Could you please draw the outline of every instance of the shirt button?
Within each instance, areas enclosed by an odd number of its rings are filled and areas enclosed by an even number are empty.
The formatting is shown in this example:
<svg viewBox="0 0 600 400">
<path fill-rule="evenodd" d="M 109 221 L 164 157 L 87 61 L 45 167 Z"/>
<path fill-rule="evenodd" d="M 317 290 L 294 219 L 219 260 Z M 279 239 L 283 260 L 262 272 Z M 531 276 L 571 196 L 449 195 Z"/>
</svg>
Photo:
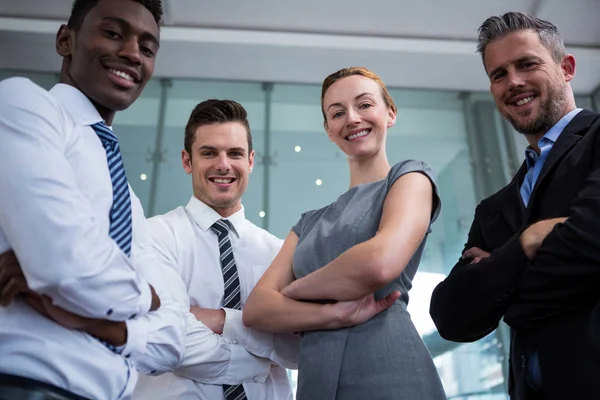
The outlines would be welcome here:
<svg viewBox="0 0 600 400">
<path fill-rule="evenodd" d="M 106 313 L 109 317 L 113 312 L 113 309 L 109 309 Z"/>
<path fill-rule="evenodd" d="M 231 340 L 232 345 L 233 344 L 237 344 L 238 343 L 237 340 L 233 339 L 234 340 Z"/>
<path fill-rule="evenodd" d="M 130 319 L 135 319 L 137 316 L 137 314 L 136 313 L 132 314 L 129 318 Z"/>
<path fill-rule="evenodd" d="M 153 370 L 149 373 L 151 374 L 155 374 L 157 372 L 156 368 L 155 370 Z"/>
<path fill-rule="evenodd" d="M 123 357 L 128 358 L 132 355 L 129 353 L 127 354 Z"/>
<path fill-rule="evenodd" d="M 256 376 L 254 376 L 253 379 L 254 381 L 258 381 L 259 378 Z"/>
<path fill-rule="evenodd" d="M 521 357 L 521 367 L 524 368 L 525 368 L 526 364 L 526 358 L 523 354 Z"/>
</svg>

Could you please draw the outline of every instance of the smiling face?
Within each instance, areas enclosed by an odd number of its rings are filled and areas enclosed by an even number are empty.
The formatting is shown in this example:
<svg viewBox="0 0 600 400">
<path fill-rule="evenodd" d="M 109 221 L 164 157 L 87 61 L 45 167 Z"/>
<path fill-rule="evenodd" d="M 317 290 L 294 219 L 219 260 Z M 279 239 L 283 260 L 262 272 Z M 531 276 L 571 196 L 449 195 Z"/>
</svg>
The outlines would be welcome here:
<svg viewBox="0 0 600 400">
<path fill-rule="evenodd" d="M 254 151 L 248 152 L 247 130 L 240 122 L 228 122 L 204 125 L 197 128 L 194 141 L 191 147 L 191 155 L 186 150 L 182 150 L 182 161 L 184 169 L 187 173 L 192 175 L 193 188 L 195 197 L 212 208 L 225 218 L 241 209 L 241 199 L 248 185 L 248 179 L 253 167 L 254 157 Z"/>
<path fill-rule="evenodd" d="M 101 0 L 87 14 L 80 27 L 71 29 L 63 25 L 58 32 L 56 43 L 58 53 L 64 58 L 61 73 L 61 82 L 78 88 L 92 101 L 105 121 L 110 125 L 116 111 L 126 109 L 138 98 L 146 84 L 153 74 L 155 58 L 159 47 L 159 28 L 151 12 L 139 2 L 131 0 Z"/>
<path fill-rule="evenodd" d="M 381 89 L 375 81 L 360 75 L 354 75 L 339 79 L 328 88 L 323 98 L 323 108 L 326 119 L 325 127 L 329 137 L 349 158 L 354 159 L 368 158 L 385 150 L 385 140 L 388 128 L 394 125 L 396 120 L 396 113 L 392 108 L 387 106 L 382 96 Z"/>
<path fill-rule="evenodd" d="M 484 63 L 490 79 L 490 88 L 499 111 L 513 126 L 518 131 L 527 135 L 542 136 L 568 112 L 575 107 L 571 88 L 569 84 L 575 73 L 575 61 L 572 55 L 565 55 L 560 62 L 556 62 L 549 51 L 541 42 L 538 34 L 532 30 L 521 30 L 510 34 L 489 44 L 485 50 Z"/>
</svg>

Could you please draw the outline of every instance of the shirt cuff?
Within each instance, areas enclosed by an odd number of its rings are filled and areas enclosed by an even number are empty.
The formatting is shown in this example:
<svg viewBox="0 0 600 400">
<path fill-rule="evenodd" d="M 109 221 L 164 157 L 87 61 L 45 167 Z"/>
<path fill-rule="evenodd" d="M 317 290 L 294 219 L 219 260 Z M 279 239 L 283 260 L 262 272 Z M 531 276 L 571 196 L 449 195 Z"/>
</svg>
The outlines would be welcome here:
<svg viewBox="0 0 600 400">
<path fill-rule="evenodd" d="M 273 333 L 250 328 L 246 327 L 243 323 L 242 318 L 242 311 L 228 308 L 223 308 L 226 314 L 222 337 L 230 340 L 234 344 L 238 344 L 243 347 L 249 352 L 260 357 L 270 358 L 273 347 Z"/>
<path fill-rule="evenodd" d="M 140 296 L 140 303 L 139 310 L 140 310 L 139 314 L 144 315 L 151 311 L 150 310 L 152 305 L 152 295 L 149 284 L 144 280 L 144 284 L 142 284 Z M 132 319 L 137 317 L 137 315 L 133 315 L 129 317 Z"/>
<path fill-rule="evenodd" d="M 132 356 L 137 356 L 141 355 L 145 353 L 148 340 L 148 333 L 143 327 L 143 321 L 134 319 L 129 319 L 131 320 L 125 321 L 127 329 L 127 341 L 121 353 L 126 359 Z"/>
<path fill-rule="evenodd" d="M 226 375 L 233 377 L 235 382 L 241 383 L 250 381 L 264 383 L 269 375 L 271 368 L 271 360 L 259 357 L 249 357 L 247 350 L 240 346 L 231 346 L 229 362 Z"/>
</svg>

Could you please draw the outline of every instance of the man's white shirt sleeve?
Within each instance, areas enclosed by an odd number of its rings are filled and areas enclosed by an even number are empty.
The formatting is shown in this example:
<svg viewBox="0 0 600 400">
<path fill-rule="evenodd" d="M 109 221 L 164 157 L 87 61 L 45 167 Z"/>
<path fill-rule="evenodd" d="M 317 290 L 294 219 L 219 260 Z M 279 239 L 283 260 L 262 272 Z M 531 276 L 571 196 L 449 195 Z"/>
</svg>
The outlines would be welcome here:
<svg viewBox="0 0 600 400">
<path fill-rule="evenodd" d="M 183 359 L 186 327 L 186 309 L 172 297 L 171 291 L 177 292 L 186 289 L 177 286 L 178 277 L 173 270 L 161 268 L 154 253 L 141 204 L 135 194 L 131 193 L 134 230 L 135 249 L 138 256 L 135 261 L 135 267 L 154 288 L 161 301 L 160 308 L 145 315 L 126 321 L 128 335 L 123 354 L 130 355 L 130 359 L 141 373 L 153 375 L 172 371 L 178 367 Z"/>
<path fill-rule="evenodd" d="M 195 316 L 189 311 L 190 304 L 186 286 L 181 277 L 181 269 L 177 262 L 177 245 L 170 227 L 159 218 L 153 218 L 148 221 L 153 243 L 158 255 L 160 268 L 168 269 L 175 271 L 168 283 L 169 289 L 181 306 L 188 310 L 186 318 L 187 326 L 185 341 L 184 359 L 179 368 L 175 370 L 175 374 L 206 384 L 237 384 L 248 381 L 257 381 L 264 382 L 270 372 L 271 364 L 270 360 L 253 355 L 240 344 L 215 333 L 201 322 L 196 320 Z"/>
<path fill-rule="evenodd" d="M 127 257 L 107 234 L 100 229 L 92 211 L 93 206 L 78 187 L 74 172 L 66 157 L 70 149 L 72 123 L 50 94 L 24 78 L 14 78 L 0 82 L 0 132 L 2 139 L 0 149 L 0 252 L 12 248 L 17 256 L 24 274 L 31 289 L 52 298 L 55 305 L 85 317 L 124 321 L 135 315 L 145 315 L 151 306 L 151 294 L 148 284 L 136 271 Z"/>
</svg>

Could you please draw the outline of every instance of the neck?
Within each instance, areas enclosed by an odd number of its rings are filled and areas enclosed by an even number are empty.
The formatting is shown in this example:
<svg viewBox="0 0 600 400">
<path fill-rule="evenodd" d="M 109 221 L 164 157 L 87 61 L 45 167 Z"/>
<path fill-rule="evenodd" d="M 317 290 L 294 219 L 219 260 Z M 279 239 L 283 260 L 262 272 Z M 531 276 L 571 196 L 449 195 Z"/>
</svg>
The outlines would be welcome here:
<svg viewBox="0 0 600 400">
<path fill-rule="evenodd" d="M 242 203 L 238 200 L 235 204 L 228 206 L 221 206 L 213 204 L 209 202 L 204 198 L 196 193 L 194 193 L 194 197 L 205 204 L 219 214 L 223 218 L 227 218 L 242 209 Z"/>
<path fill-rule="evenodd" d="M 363 159 L 348 159 L 350 170 L 351 179 L 350 182 L 350 187 L 365 183 L 374 182 L 385 178 L 390 170 L 390 166 L 384 150 L 382 149 L 375 155 L 369 158 Z"/>
</svg>

